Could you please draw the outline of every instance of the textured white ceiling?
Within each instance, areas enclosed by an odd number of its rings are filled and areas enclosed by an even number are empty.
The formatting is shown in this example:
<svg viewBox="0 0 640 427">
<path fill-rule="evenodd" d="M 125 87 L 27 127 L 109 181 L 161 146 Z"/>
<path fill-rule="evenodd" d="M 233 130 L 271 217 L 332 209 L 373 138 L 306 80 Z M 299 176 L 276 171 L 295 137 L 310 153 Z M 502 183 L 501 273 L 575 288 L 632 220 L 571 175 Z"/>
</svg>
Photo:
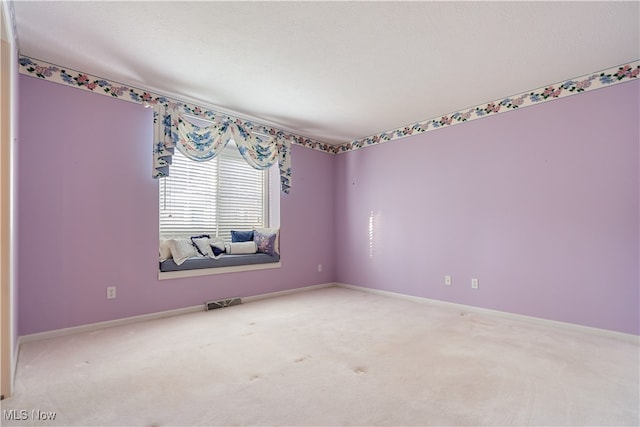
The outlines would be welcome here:
<svg viewBox="0 0 640 427">
<path fill-rule="evenodd" d="M 184 100 L 196 102 L 335 145 L 596 71 L 640 58 L 640 2 L 203 2 L 54 2 L 16 1 L 14 5 L 20 54 Z"/>
</svg>

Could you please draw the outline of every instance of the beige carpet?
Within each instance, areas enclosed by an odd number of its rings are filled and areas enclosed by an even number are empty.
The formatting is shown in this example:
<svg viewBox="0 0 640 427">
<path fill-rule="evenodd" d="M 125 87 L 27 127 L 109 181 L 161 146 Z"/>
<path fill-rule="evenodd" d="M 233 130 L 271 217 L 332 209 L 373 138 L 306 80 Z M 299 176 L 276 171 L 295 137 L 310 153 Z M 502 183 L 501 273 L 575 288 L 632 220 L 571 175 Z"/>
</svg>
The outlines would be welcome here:
<svg viewBox="0 0 640 427">
<path fill-rule="evenodd" d="M 506 426 L 539 425 L 610 426 L 639 424 L 639 347 L 637 343 L 566 328 L 388 297 L 341 288 L 327 288 L 263 300 L 209 312 L 196 313 L 23 344 L 20 353 L 15 396 L 2 402 L 2 425 L 150 426 L 233 425 L 395 425 L 497 425 Z M 35 422 L 36 411 L 57 413 L 54 420 Z"/>
</svg>

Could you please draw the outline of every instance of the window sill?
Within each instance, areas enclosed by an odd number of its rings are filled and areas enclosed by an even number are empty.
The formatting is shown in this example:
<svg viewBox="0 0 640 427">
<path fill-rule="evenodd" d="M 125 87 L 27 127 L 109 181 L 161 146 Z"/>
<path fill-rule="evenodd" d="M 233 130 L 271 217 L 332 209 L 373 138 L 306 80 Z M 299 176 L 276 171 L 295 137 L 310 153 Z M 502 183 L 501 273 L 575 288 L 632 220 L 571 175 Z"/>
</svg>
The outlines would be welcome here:
<svg viewBox="0 0 640 427">
<path fill-rule="evenodd" d="M 281 262 L 271 263 L 253 264 L 233 266 L 199 269 L 176 271 L 162 272 L 158 272 L 158 279 L 163 280 L 183 278 L 220 274 L 268 269 L 281 268 Z"/>
</svg>

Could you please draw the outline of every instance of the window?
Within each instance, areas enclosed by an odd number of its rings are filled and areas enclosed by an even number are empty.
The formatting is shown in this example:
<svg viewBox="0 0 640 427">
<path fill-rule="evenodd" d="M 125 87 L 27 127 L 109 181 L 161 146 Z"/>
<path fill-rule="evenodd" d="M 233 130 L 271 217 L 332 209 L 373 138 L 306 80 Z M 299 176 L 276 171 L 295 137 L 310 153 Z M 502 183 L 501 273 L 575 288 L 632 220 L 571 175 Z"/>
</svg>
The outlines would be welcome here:
<svg viewBox="0 0 640 427">
<path fill-rule="evenodd" d="M 227 241 L 231 240 L 230 233 L 231 229 L 244 230 L 269 226 L 269 172 L 257 170 L 248 165 L 241 156 L 234 142 L 230 141 L 221 154 L 212 160 L 204 162 L 196 162 L 188 159 L 177 150 L 172 159 L 169 176 L 160 180 L 159 191 L 160 213 L 160 238 L 185 237 L 201 234 L 217 236 Z"/>
</svg>

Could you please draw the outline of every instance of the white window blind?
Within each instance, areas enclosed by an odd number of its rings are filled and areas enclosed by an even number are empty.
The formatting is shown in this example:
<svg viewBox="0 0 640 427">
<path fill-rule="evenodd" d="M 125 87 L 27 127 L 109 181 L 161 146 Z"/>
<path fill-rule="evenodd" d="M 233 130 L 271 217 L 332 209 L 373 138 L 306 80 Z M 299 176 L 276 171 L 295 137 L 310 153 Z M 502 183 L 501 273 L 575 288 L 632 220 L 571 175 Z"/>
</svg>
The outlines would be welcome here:
<svg viewBox="0 0 640 427">
<path fill-rule="evenodd" d="M 254 169 L 246 163 L 239 153 L 235 144 L 231 141 L 219 156 L 211 161 L 197 162 L 187 159 L 177 149 L 173 157 L 169 176 L 160 180 L 160 238 L 179 237 L 187 237 L 200 234 L 207 234 L 220 237 L 227 241 L 231 240 L 230 233 L 232 229 L 245 230 L 267 226 L 268 198 L 268 185 L 267 172 Z"/>
</svg>

